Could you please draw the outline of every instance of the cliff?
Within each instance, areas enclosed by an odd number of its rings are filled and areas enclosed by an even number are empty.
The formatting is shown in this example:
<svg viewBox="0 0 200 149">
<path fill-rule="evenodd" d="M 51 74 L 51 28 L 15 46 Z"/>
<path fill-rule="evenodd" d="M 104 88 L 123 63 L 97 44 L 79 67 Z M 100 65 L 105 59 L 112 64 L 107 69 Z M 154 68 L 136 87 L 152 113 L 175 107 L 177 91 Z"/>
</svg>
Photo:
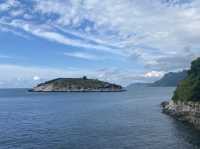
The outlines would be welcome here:
<svg viewBox="0 0 200 149">
<path fill-rule="evenodd" d="M 123 90 L 122 86 L 106 82 L 95 79 L 88 79 L 85 77 L 81 78 L 60 78 L 48 81 L 44 83 L 42 83 L 38 85 L 29 91 L 38 92 L 115 92 L 124 91 L 124 88 Z"/>
<path fill-rule="evenodd" d="M 191 65 L 191 69 L 189 70 L 187 75 L 185 79 L 181 81 L 175 91 L 171 101 L 169 102 L 165 102 L 161 103 L 161 104 L 163 108 L 163 112 L 172 116 L 180 120 L 188 122 L 192 124 L 198 129 L 200 129 L 200 58 L 199 58 L 194 61 L 193 61 Z"/>
</svg>

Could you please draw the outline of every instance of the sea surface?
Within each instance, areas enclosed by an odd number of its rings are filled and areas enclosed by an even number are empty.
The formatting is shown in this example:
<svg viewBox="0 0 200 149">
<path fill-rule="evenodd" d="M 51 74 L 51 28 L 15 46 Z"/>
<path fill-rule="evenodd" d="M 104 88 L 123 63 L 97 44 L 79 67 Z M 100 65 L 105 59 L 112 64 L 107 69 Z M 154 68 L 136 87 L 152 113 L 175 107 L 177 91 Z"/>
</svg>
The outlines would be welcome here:
<svg viewBox="0 0 200 149">
<path fill-rule="evenodd" d="M 200 132 L 196 131 L 193 127 L 187 124 L 177 121 L 161 112 L 160 104 L 163 100 L 167 100 L 171 98 L 174 88 L 131 87 L 127 92 L 105 93 L 99 92 L 91 93 L 38 93 L 28 92 L 27 89 L 0 89 L 0 149 L 200 149 Z"/>
</svg>

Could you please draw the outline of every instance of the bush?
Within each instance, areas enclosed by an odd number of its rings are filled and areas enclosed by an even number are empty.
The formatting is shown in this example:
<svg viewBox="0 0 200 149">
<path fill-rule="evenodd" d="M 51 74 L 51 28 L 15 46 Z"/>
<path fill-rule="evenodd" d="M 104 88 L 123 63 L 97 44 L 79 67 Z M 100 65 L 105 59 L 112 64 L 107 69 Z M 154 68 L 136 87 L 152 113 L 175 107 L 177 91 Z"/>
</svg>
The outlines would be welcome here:
<svg viewBox="0 0 200 149">
<path fill-rule="evenodd" d="M 182 81 L 181 82 L 178 86 L 176 90 L 172 99 L 175 101 L 181 100 L 182 101 L 200 101 L 200 58 L 199 58 L 194 61 L 193 61 L 191 65 L 191 69 L 188 72 L 187 78 Z"/>
</svg>

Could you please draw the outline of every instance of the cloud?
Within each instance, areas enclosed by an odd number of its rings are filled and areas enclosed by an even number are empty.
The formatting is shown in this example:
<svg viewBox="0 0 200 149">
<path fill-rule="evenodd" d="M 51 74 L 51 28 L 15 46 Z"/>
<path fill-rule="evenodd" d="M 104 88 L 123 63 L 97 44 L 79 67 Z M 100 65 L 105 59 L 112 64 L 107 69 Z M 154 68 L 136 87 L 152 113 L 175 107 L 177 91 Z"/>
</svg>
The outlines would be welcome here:
<svg viewBox="0 0 200 149">
<path fill-rule="evenodd" d="M 40 77 L 39 76 L 35 76 L 34 75 L 33 80 L 36 81 L 40 80 Z"/>
<path fill-rule="evenodd" d="M 68 70 L 63 71 L 63 69 L 59 69 L 44 67 L 25 66 L 21 65 L 3 64 L 0 64 L 1 75 L 0 79 L 4 80 L 5 79 L 8 77 L 9 78 L 17 78 L 15 77 L 22 78 L 28 78 L 32 79 L 33 77 L 38 76 L 41 78 L 52 78 L 62 76 L 60 77 L 68 76 L 72 75 L 77 76 L 80 72 L 76 70 L 74 70 L 70 68 L 66 69 Z"/>
<path fill-rule="evenodd" d="M 12 59 L 13 57 L 6 55 L 0 54 L 0 59 Z"/>
<path fill-rule="evenodd" d="M 164 72 L 152 71 L 150 72 L 148 72 L 144 74 L 144 77 L 149 78 L 159 78 L 163 76 L 164 74 Z"/>
<path fill-rule="evenodd" d="M 25 39 L 29 39 L 29 36 L 25 34 L 15 30 L 16 29 L 6 27 L 2 24 L 1 23 L 0 21 L 0 31 L 3 32 L 9 32 L 15 35 Z"/>
<path fill-rule="evenodd" d="M 80 59 L 91 60 L 102 60 L 105 58 L 101 57 L 100 57 L 96 55 L 84 52 L 65 52 L 64 55 L 67 56 L 76 58 Z"/>
<path fill-rule="evenodd" d="M 24 21 L 20 20 L 5 21 L 4 19 L 0 19 L 0 24 L 11 27 L 19 28 L 29 33 L 34 35 L 48 40 L 66 45 L 91 49 L 108 52 L 114 54 L 125 56 L 125 54 L 118 49 L 114 49 L 105 45 L 101 45 L 97 43 L 92 43 L 88 42 L 78 39 L 72 39 L 65 35 L 54 31 L 54 30 L 51 26 L 45 25 L 38 25 Z"/>
<path fill-rule="evenodd" d="M 68 78 L 77 77 L 81 77 L 86 75 L 89 78 L 99 79 L 105 81 L 121 84 L 125 86 L 131 83 L 132 82 L 151 82 L 156 80 L 160 78 L 161 76 L 161 72 L 148 72 L 146 73 L 138 72 L 134 70 L 125 71 L 117 68 L 110 68 L 108 69 L 106 68 L 94 70 L 90 69 L 75 68 L 71 68 L 59 69 L 46 67 L 30 66 L 17 65 L 5 64 L 0 64 L 0 72 L 1 70 L 0 77 L 0 86 L 1 88 L 5 88 L 9 87 L 10 88 L 29 88 L 36 85 L 37 84 L 51 79 L 58 78 L 65 78 L 70 77 Z"/>
<path fill-rule="evenodd" d="M 153 68 L 160 71 L 178 71 L 182 70 L 182 68 L 189 69 L 191 62 L 191 61 L 195 59 L 199 56 L 200 56 L 199 53 L 192 52 L 189 47 L 187 47 L 183 50 L 179 51 L 181 52 L 175 51 L 170 54 L 162 55 L 163 56 L 154 57 L 154 62 L 146 64 L 146 68 L 147 67 Z"/>
<path fill-rule="evenodd" d="M 45 39 L 49 41 L 80 48 L 91 49 L 91 52 L 85 53 L 82 51 L 70 53 L 66 53 L 65 55 L 93 60 L 97 57 L 92 53 L 94 49 L 105 52 L 109 55 L 117 55 L 121 57 L 133 59 L 133 66 L 136 61 L 144 66 L 143 73 L 147 71 L 152 73 L 154 71 L 163 72 L 174 71 L 187 68 L 189 67 L 191 61 L 196 57 L 200 55 L 200 44 L 199 40 L 200 36 L 200 19 L 199 15 L 200 11 L 200 2 L 197 0 L 136 0 L 133 1 L 129 0 L 75 0 L 30 0 L 31 4 L 29 9 L 26 10 L 19 1 L 8 0 L 0 4 L 0 11 L 16 12 L 20 10 L 25 13 L 14 15 L 1 16 L 0 24 L 9 29 L 20 29 L 29 34 Z M 189 50 L 185 50 L 185 47 L 189 47 Z M 22 15 L 24 17 L 15 17 Z M 26 7 L 26 3 L 22 4 Z"/>
<path fill-rule="evenodd" d="M 16 17 L 24 14 L 24 10 L 20 9 L 18 10 L 16 10 L 10 11 L 10 15 L 13 17 Z"/>
<path fill-rule="evenodd" d="M 142 72 L 134 70 L 127 70 L 125 71 L 121 69 L 116 68 L 112 68 L 108 69 L 104 68 L 105 69 L 101 69 L 97 70 L 96 75 L 97 78 L 107 81 L 115 83 L 117 83 L 121 84 L 125 86 L 131 84 L 131 83 L 142 82 L 154 82 L 154 81 L 159 79 L 163 76 L 164 72 L 155 71 L 147 72 Z"/>
<path fill-rule="evenodd" d="M 124 48 L 140 44 L 146 44 L 160 49 L 164 51 L 169 50 L 169 51 L 175 48 L 180 49 L 185 47 L 189 40 L 187 37 L 191 39 L 195 36 L 200 35 L 197 31 L 199 22 L 198 16 L 200 5 L 199 1 L 167 1 L 151 0 L 153 1 L 145 0 L 142 1 L 138 0 L 133 1 L 125 0 L 120 0 L 116 2 L 115 0 L 103 0 L 100 2 L 97 0 L 86 0 L 82 2 L 81 0 L 70 1 L 62 0 L 64 1 L 57 0 L 53 1 L 47 0 L 45 1 L 37 1 L 35 6 L 35 10 L 40 12 L 44 15 L 45 14 L 57 14 L 59 17 L 54 22 L 61 26 L 70 26 L 71 28 L 79 26 L 85 23 L 85 19 L 86 20 L 93 23 L 85 25 L 85 29 L 86 28 L 90 27 L 91 29 L 96 31 L 99 35 L 95 35 L 101 39 L 103 38 L 107 40 L 110 38 L 112 42 L 119 42 L 120 46 Z M 189 33 L 186 37 L 181 35 L 185 32 Z M 197 41 L 196 44 L 200 44 Z M 190 22 L 189 24 L 186 22 Z"/>
<path fill-rule="evenodd" d="M 6 11 L 12 8 L 15 8 L 19 6 L 20 4 L 20 2 L 16 0 L 5 0 L 4 3 L 0 3 L 0 11 Z"/>
</svg>

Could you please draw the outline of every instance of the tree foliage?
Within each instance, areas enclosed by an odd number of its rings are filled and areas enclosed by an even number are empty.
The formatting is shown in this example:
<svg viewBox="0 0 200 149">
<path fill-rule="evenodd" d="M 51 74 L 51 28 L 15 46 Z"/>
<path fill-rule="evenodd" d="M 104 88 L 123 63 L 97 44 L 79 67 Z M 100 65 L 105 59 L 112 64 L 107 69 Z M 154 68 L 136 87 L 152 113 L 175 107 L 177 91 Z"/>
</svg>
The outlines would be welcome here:
<svg viewBox="0 0 200 149">
<path fill-rule="evenodd" d="M 182 101 L 199 101 L 200 103 L 200 58 L 194 60 L 191 65 L 191 69 L 188 72 L 187 78 L 182 81 L 181 81 L 176 90 L 172 99 L 175 101 L 181 100 Z"/>
</svg>

